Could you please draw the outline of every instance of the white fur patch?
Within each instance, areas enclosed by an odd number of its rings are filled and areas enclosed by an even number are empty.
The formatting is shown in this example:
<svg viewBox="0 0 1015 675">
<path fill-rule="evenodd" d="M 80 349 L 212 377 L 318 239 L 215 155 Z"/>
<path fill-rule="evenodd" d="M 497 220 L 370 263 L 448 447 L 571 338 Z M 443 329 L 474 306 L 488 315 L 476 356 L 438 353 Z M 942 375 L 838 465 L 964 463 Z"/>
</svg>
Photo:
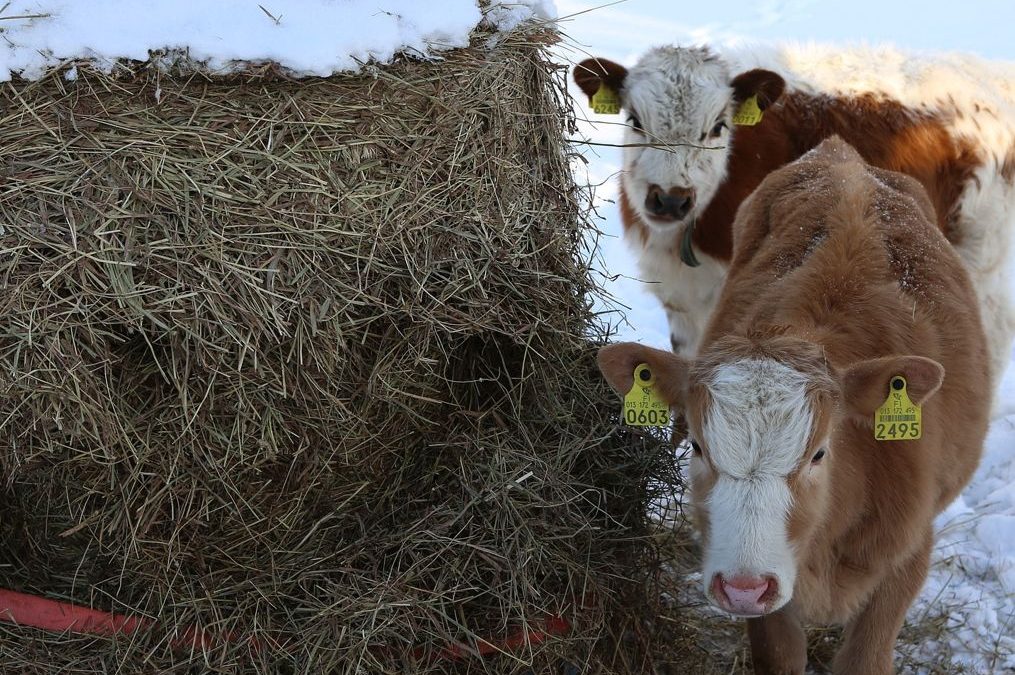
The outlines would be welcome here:
<svg viewBox="0 0 1015 675">
<path fill-rule="evenodd" d="M 809 438 L 813 422 L 813 412 L 806 394 L 808 378 L 802 373 L 771 359 L 746 359 L 722 365 L 706 384 L 712 399 L 704 424 L 705 439 L 710 450 L 710 457 L 717 470 L 736 479 L 751 479 L 761 475 L 785 476 L 792 472 L 799 460 Z"/>
<path fill-rule="evenodd" d="M 665 305 L 672 341 L 682 344 L 677 353 L 689 356 L 695 355 L 708 321 L 714 308 L 727 272 L 726 266 L 707 255 L 699 254 L 700 266 L 692 268 L 682 263 L 663 245 L 651 246 L 652 241 L 665 236 L 654 232 L 650 236 L 650 245 L 637 260 L 642 279 L 653 281 L 646 287 Z M 628 231 L 628 243 L 633 247 L 639 245 L 630 239 L 639 236 L 637 232 Z"/>
<path fill-rule="evenodd" d="M 779 594 L 772 609 L 779 607 L 791 597 L 796 575 L 796 564 L 788 533 L 788 517 L 793 501 L 787 478 L 799 462 L 810 438 L 813 422 L 813 411 L 806 394 L 806 375 L 773 360 L 747 359 L 720 366 L 706 385 L 713 400 L 704 420 L 703 439 L 718 477 L 704 506 L 711 528 L 704 559 L 704 579 L 706 593 L 710 593 L 711 580 L 717 572 L 728 578 L 737 575 L 761 576 L 772 575 L 778 580 Z"/>
<path fill-rule="evenodd" d="M 695 188 L 695 204 L 685 221 L 692 219 L 709 203 L 726 174 L 727 146 L 730 133 L 728 128 L 717 138 L 709 138 L 708 133 L 719 120 L 732 126 L 732 94 L 727 66 L 719 59 L 696 49 L 657 48 L 647 52 L 629 72 L 624 83 L 624 102 L 627 113 L 636 117 L 644 130 L 626 129 L 624 145 L 654 143 L 664 147 L 625 147 L 623 153 L 624 171 L 622 181 L 631 204 L 652 230 L 671 234 L 680 229 L 680 224 L 660 224 L 653 221 L 643 207 L 650 185 L 659 185 L 664 191 L 673 188 Z"/>
</svg>

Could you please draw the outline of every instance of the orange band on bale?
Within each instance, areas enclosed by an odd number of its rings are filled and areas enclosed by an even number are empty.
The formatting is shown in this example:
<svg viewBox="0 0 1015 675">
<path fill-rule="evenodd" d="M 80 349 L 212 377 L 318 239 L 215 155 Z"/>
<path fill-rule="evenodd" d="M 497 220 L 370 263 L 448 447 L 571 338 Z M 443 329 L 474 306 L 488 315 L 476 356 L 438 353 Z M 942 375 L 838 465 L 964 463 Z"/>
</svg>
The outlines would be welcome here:
<svg viewBox="0 0 1015 675">
<path fill-rule="evenodd" d="M 543 621 L 540 629 L 518 630 L 502 640 L 496 641 L 480 640 L 474 648 L 459 644 L 454 644 L 436 652 L 428 652 L 421 647 L 414 652 L 415 659 L 429 662 L 438 661 L 457 661 L 472 655 L 484 657 L 500 653 L 512 652 L 528 645 L 539 645 L 554 636 L 564 635 L 570 631 L 571 626 L 568 620 L 558 616 L 553 616 Z"/>
<path fill-rule="evenodd" d="M 153 620 L 134 616 L 112 613 L 5 589 L 0 589 L 0 620 L 53 632 L 66 632 L 110 637 L 119 634 L 129 635 L 140 630 L 149 630 L 156 624 Z M 215 635 L 192 626 L 186 628 L 176 637 L 171 640 L 173 648 L 207 648 L 220 641 L 236 641 L 237 635 L 230 633 Z M 251 647 L 258 650 L 260 645 L 251 639 Z"/>
<path fill-rule="evenodd" d="M 118 615 L 58 601 L 9 590 L 0 590 L 0 619 L 22 625 L 50 631 L 82 633 L 99 635 L 130 634 L 139 629 L 151 627 L 151 620 L 124 615 Z"/>
<path fill-rule="evenodd" d="M 87 634 L 100 636 L 129 635 L 137 631 L 151 629 L 155 624 L 154 620 L 127 615 L 112 613 L 10 590 L 0 589 L 0 620 L 53 632 Z M 562 617 L 555 616 L 545 619 L 540 630 L 520 630 L 499 641 L 481 640 L 474 650 L 459 644 L 454 644 L 433 653 L 421 648 L 413 654 L 417 659 L 433 661 L 459 660 L 473 654 L 481 656 L 513 651 L 528 645 L 541 644 L 552 636 L 565 634 L 570 631 L 570 623 Z M 214 635 L 194 627 L 187 627 L 171 643 L 174 648 L 207 648 L 220 641 L 235 642 L 239 636 L 232 632 Z M 260 641 L 252 639 L 248 642 L 255 652 L 263 646 Z M 290 648 L 296 645 L 289 643 Z"/>
</svg>

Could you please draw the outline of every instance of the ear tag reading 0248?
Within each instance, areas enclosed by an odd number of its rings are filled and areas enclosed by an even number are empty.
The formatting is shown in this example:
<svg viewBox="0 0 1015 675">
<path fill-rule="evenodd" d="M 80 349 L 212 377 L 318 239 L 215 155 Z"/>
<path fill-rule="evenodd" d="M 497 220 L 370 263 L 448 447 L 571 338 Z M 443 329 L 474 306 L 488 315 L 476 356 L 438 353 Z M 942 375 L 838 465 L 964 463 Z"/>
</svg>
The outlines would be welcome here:
<svg viewBox="0 0 1015 675">
<path fill-rule="evenodd" d="M 757 95 L 752 95 L 741 103 L 733 117 L 733 124 L 741 126 L 752 126 L 758 124 L 762 119 L 763 113 L 758 104 Z"/>
<path fill-rule="evenodd" d="M 876 410 L 874 424 L 875 440 L 915 440 L 920 438 L 922 434 L 922 427 L 921 408 L 913 403 L 908 396 L 906 379 L 901 376 L 896 376 L 891 379 L 889 393 L 885 403 Z"/>
<path fill-rule="evenodd" d="M 654 388 L 655 380 L 648 364 L 642 363 L 634 369 L 634 383 L 631 389 L 624 397 L 623 410 L 624 421 L 631 426 L 656 426 L 663 427 L 669 424 L 669 406 L 659 397 Z"/>
<path fill-rule="evenodd" d="M 601 83 L 596 93 L 590 97 L 590 104 L 594 112 L 598 114 L 609 114 L 614 115 L 619 114 L 621 108 L 619 95 L 612 88 L 608 87 L 605 83 Z"/>
</svg>

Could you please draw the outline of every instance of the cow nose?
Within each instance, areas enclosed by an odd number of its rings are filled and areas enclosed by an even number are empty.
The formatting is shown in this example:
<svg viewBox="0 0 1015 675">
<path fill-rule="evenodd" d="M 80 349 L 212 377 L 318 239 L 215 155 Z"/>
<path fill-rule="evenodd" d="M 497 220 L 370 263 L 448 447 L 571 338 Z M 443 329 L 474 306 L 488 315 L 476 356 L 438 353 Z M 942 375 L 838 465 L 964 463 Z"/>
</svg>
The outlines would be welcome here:
<svg viewBox="0 0 1015 675">
<path fill-rule="evenodd" d="M 756 576 L 742 575 L 737 575 L 727 578 L 720 574 L 716 574 L 713 580 L 712 589 L 716 602 L 721 608 L 733 614 L 751 616 L 757 616 L 765 614 L 778 594 L 778 582 L 773 575 Z"/>
<path fill-rule="evenodd" d="M 664 191 L 659 185 L 651 184 L 645 199 L 645 207 L 649 214 L 656 218 L 675 221 L 682 220 L 689 212 L 694 204 L 695 193 L 692 188 L 674 187 Z"/>
</svg>

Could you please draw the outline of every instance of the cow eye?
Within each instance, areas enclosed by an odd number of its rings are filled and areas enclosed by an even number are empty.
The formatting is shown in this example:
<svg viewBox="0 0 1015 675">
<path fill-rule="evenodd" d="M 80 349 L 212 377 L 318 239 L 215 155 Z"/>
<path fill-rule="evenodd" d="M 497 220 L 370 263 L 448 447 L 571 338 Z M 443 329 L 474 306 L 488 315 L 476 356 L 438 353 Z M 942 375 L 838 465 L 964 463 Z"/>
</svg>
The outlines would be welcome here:
<svg viewBox="0 0 1015 675">
<path fill-rule="evenodd" d="M 627 117 L 627 120 L 629 125 L 636 131 L 644 131 L 640 121 L 638 117 L 632 114 Z"/>
<path fill-rule="evenodd" d="M 727 127 L 726 122 L 719 120 L 713 127 L 710 132 L 710 138 L 717 138 L 721 133 L 723 129 Z"/>
<path fill-rule="evenodd" d="M 824 448 L 818 450 L 812 458 L 811 461 L 812 464 L 818 464 L 822 460 L 826 453 Z"/>
<path fill-rule="evenodd" d="M 694 456 L 699 457 L 701 456 L 702 452 L 700 445 L 695 441 L 691 439 L 690 443 L 692 450 Z"/>
</svg>

